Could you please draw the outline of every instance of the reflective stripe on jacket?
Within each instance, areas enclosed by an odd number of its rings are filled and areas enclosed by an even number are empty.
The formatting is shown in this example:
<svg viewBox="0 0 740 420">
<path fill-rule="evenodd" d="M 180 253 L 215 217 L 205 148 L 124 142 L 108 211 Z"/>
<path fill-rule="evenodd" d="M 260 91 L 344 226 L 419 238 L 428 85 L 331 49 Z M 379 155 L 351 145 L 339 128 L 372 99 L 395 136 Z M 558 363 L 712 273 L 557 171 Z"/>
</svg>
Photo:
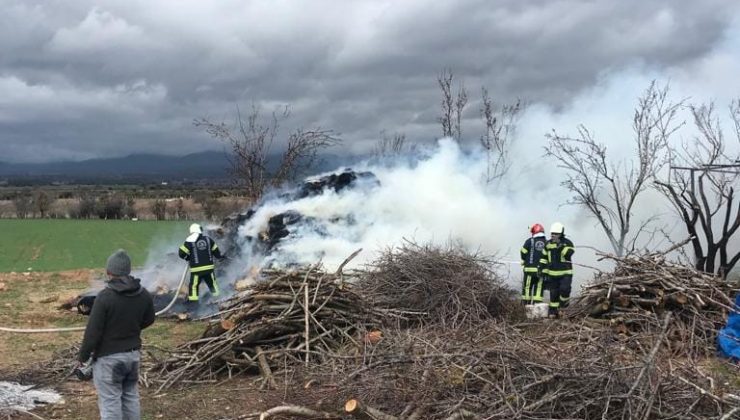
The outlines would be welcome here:
<svg viewBox="0 0 740 420">
<path fill-rule="evenodd" d="M 542 257 L 546 242 L 544 235 L 534 236 L 526 240 L 520 251 L 521 263 L 524 273 L 536 273 L 538 270 L 538 266 Z"/>
<path fill-rule="evenodd" d="M 546 245 L 540 262 L 540 266 L 543 272 L 551 277 L 559 277 L 573 274 L 572 263 L 572 256 L 575 250 L 572 242 L 565 237 L 561 237 L 559 243 L 549 239 Z"/>
<path fill-rule="evenodd" d="M 178 253 L 181 258 L 187 260 L 191 268 L 190 271 L 193 273 L 215 269 L 214 261 L 214 257 L 221 259 L 222 256 L 216 243 L 210 237 L 200 234 L 194 242 L 186 241 L 179 249 Z"/>
</svg>

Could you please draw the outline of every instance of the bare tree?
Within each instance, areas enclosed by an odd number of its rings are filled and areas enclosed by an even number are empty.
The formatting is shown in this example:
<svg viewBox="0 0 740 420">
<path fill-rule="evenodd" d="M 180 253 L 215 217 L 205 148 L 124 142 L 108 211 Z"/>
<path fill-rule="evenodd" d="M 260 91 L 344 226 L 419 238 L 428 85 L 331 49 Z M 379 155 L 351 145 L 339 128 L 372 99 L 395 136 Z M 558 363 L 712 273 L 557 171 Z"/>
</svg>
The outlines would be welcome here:
<svg viewBox="0 0 740 420">
<path fill-rule="evenodd" d="M 36 212 L 38 212 L 40 218 L 45 218 L 52 204 L 52 200 L 49 196 L 45 191 L 39 191 L 34 194 L 33 201 L 33 205 Z"/>
<path fill-rule="evenodd" d="M 151 204 L 151 211 L 157 221 L 165 220 L 167 207 L 165 200 L 159 198 L 154 200 Z"/>
<path fill-rule="evenodd" d="M 188 217 L 184 207 L 184 202 L 182 198 L 178 198 L 176 202 L 175 209 L 175 215 L 177 219 L 178 220 L 187 219 Z"/>
<path fill-rule="evenodd" d="M 208 194 L 200 197 L 195 201 L 202 205 L 201 206 L 205 218 L 209 220 L 213 220 L 219 213 L 222 207 L 217 195 L 215 194 Z"/>
<path fill-rule="evenodd" d="M 443 95 L 441 106 L 442 114 L 438 119 L 442 126 L 442 133 L 443 137 L 450 137 L 459 142 L 462 138 L 462 115 L 468 100 L 467 92 L 462 82 L 460 82 L 456 95 L 453 91 L 454 76 L 451 70 L 443 70 L 439 75 L 437 80 Z"/>
<path fill-rule="evenodd" d="M 13 201 L 15 206 L 16 216 L 19 219 L 24 219 L 28 217 L 31 212 L 32 208 L 32 202 L 31 198 L 21 192 Z"/>
<path fill-rule="evenodd" d="M 125 214 L 125 198 L 119 194 L 102 195 L 97 202 L 96 210 L 97 216 L 101 219 L 113 219 L 117 220 L 123 218 Z"/>
<path fill-rule="evenodd" d="M 94 216 L 96 212 L 97 204 L 97 198 L 91 195 L 83 194 L 81 197 L 76 209 L 72 213 L 72 218 L 84 219 L 88 219 Z"/>
<path fill-rule="evenodd" d="M 596 219 L 598 224 L 607 236 L 616 255 L 621 256 L 634 251 L 639 237 L 656 217 L 650 217 L 641 221 L 636 227 L 633 223 L 633 210 L 641 194 L 650 186 L 656 175 L 668 162 L 668 139 L 682 124 L 675 121 L 681 103 L 673 103 L 668 98 L 669 86 L 659 87 L 653 81 L 640 98 L 633 114 L 632 126 L 636 160 L 615 160 L 608 155 L 606 146 L 596 141 L 594 134 L 583 125 L 578 126 L 578 137 L 574 138 L 561 136 L 554 131 L 548 135 L 549 143 L 546 147 L 546 155 L 554 157 L 560 167 L 566 169 L 566 178 L 561 184 L 574 195 L 567 203 L 585 207 Z"/>
<path fill-rule="evenodd" d="M 136 201 L 133 195 L 129 195 L 126 199 L 125 205 L 123 211 L 124 218 L 125 217 L 129 219 L 133 219 L 137 217 L 137 213 L 135 207 Z"/>
<path fill-rule="evenodd" d="M 714 103 L 708 105 L 690 106 L 693 122 L 699 134 L 689 143 L 682 144 L 680 148 L 671 148 L 671 169 L 666 179 L 660 180 L 656 183 L 658 187 L 668 198 L 680 217 L 691 239 L 695 266 L 700 270 L 725 277 L 733 269 L 740 259 L 740 250 L 735 243 L 731 245 L 731 241 L 740 228 L 740 201 L 736 203 L 734 188 L 740 178 L 740 155 L 736 150 L 733 154 L 727 151 L 727 145 L 720 119 L 715 115 Z M 740 142 L 740 99 L 732 102 L 729 108 L 736 139 Z"/>
<path fill-rule="evenodd" d="M 391 136 L 386 132 L 382 130 L 380 137 L 372 151 L 373 156 L 377 158 L 387 158 L 401 155 L 411 150 L 407 146 L 405 133 L 395 133 Z"/>
<path fill-rule="evenodd" d="M 520 99 L 511 104 L 505 104 L 499 108 L 495 107 L 486 88 L 482 86 L 482 104 L 480 112 L 485 124 L 485 133 L 480 137 L 481 144 L 486 152 L 487 163 L 486 176 L 486 182 L 490 183 L 500 178 L 508 171 L 510 164 L 508 157 L 508 151 L 513 140 L 516 123 L 523 109 Z"/>
<path fill-rule="evenodd" d="M 318 162 L 318 151 L 337 144 L 341 141 L 332 131 L 319 129 L 311 130 L 298 129 L 293 133 L 289 135 L 287 145 L 283 153 L 278 167 L 271 177 L 271 185 L 278 186 L 286 182 L 294 181 L 300 176 L 307 173 Z"/>
<path fill-rule="evenodd" d="M 315 165 L 320 150 L 338 144 L 340 140 L 333 131 L 318 128 L 309 130 L 298 129 L 289 135 L 277 168 L 271 168 L 268 160 L 279 134 L 280 124 L 290 116 L 289 108 L 285 107 L 278 111 L 273 112 L 268 122 L 264 123 L 259 106 L 253 105 L 251 113 L 244 119 L 237 108 L 236 128 L 232 128 L 223 123 L 215 123 L 203 118 L 194 120 L 195 126 L 203 129 L 211 136 L 227 143 L 231 149 L 230 160 L 232 173 L 237 180 L 246 187 L 246 196 L 254 202 L 260 198 L 268 186 L 278 186 L 294 179 Z"/>
</svg>

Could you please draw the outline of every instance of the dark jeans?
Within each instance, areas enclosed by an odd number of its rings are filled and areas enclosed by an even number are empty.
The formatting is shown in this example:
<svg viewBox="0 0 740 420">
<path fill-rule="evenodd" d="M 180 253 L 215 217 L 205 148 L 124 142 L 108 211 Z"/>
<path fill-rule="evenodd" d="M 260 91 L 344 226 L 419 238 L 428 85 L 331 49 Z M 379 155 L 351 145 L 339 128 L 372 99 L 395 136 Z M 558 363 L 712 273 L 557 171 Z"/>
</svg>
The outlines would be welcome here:
<svg viewBox="0 0 740 420">
<path fill-rule="evenodd" d="M 99 357 L 93 364 L 93 381 L 98 394 L 98 402 L 101 420 L 140 420 L 140 402 L 138 390 L 138 384 L 140 357 L 140 351 L 131 351 Z"/>
</svg>

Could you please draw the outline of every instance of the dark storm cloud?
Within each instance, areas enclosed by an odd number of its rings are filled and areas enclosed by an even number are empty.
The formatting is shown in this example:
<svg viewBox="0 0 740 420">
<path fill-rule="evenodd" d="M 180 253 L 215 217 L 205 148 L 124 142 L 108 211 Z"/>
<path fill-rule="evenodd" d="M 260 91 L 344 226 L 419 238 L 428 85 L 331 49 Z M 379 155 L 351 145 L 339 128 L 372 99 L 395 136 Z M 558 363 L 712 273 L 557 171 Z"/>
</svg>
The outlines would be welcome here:
<svg viewBox="0 0 740 420">
<path fill-rule="evenodd" d="M 8 152 L 2 160 L 41 160 L 119 155 L 137 152 L 186 153 L 216 145 L 191 127 L 194 117 L 232 118 L 235 105 L 263 104 L 266 110 L 282 102 L 293 105 L 293 125 L 318 125 L 341 131 L 350 149 L 361 150 L 382 130 L 406 132 L 410 137 L 428 138 L 438 133 L 435 120 L 439 99 L 436 77 L 442 68 L 451 68 L 465 83 L 473 97 L 482 84 L 503 101 L 517 97 L 562 107 L 605 74 L 634 66 L 657 69 L 688 66 L 710 53 L 723 36 L 737 7 L 734 1 L 579 1 L 575 0 L 509 1 L 470 0 L 426 1 L 172 1 L 42 2 L 4 0 L 0 23 L 0 139 Z"/>
</svg>

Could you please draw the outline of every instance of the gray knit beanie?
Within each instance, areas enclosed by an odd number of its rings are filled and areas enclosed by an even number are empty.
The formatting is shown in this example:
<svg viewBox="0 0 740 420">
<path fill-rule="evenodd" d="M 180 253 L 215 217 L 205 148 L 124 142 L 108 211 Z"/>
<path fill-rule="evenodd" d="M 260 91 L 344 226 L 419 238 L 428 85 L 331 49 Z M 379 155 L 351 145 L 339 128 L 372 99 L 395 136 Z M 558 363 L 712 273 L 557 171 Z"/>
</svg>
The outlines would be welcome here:
<svg viewBox="0 0 740 420">
<path fill-rule="evenodd" d="M 112 275 L 120 277 L 129 275 L 131 271 L 131 261 L 129 256 L 124 249 L 119 249 L 112 254 L 107 260 L 106 267 L 107 272 Z"/>
</svg>

